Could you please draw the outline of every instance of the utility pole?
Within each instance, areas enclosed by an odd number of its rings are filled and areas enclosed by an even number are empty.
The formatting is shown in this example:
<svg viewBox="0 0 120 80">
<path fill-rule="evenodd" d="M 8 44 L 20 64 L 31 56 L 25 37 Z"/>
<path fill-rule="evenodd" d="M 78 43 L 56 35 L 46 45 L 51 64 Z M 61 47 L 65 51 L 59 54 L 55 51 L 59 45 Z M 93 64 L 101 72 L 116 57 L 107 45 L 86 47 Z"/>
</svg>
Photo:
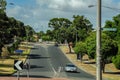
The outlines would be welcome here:
<svg viewBox="0 0 120 80">
<path fill-rule="evenodd" d="M 96 39 L 97 37 L 96 42 L 96 51 L 97 55 L 96 53 L 97 57 L 97 63 L 96 66 L 97 64 L 96 75 L 96 80 L 102 80 L 102 76 L 101 63 L 101 3 L 102 5 L 101 0 L 98 0 L 97 7 L 97 26 Z"/>
</svg>

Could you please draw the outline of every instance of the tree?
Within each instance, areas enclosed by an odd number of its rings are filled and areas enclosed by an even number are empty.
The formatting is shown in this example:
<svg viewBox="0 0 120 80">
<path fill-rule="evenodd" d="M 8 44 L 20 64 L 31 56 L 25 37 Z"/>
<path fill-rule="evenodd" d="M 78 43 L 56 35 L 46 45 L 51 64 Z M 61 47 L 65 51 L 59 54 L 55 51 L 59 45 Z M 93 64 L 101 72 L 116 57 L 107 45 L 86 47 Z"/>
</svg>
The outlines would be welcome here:
<svg viewBox="0 0 120 80">
<path fill-rule="evenodd" d="M 112 58 L 112 61 L 117 69 L 120 69 L 120 54 L 117 55 Z"/>
<path fill-rule="evenodd" d="M 102 42 L 102 62 L 103 72 L 105 72 L 104 68 L 105 70 L 105 64 L 111 62 L 112 61 L 112 57 L 117 55 L 118 51 L 118 47 L 117 42 L 116 42 L 110 38 L 105 35 L 107 34 L 103 34 L 102 37 L 103 38 L 101 44 Z"/>
<path fill-rule="evenodd" d="M 69 42 L 73 42 L 73 44 L 76 40 L 76 28 L 75 30 L 74 26 L 70 26 L 70 27 L 66 29 L 66 38 L 68 41 Z"/>
<path fill-rule="evenodd" d="M 115 16 L 114 16 L 112 20 L 110 21 L 111 20 L 107 21 L 106 21 L 105 25 L 105 29 L 106 27 L 111 28 L 116 28 L 117 30 L 113 32 L 108 31 L 110 32 L 107 31 L 105 32 L 110 38 L 111 36 L 111 39 L 115 40 L 117 42 L 118 46 L 118 55 L 113 58 L 112 61 L 116 67 L 116 68 L 120 69 L 120 64 L 119 66 L 120 62 L 119 59 L 120 61 L 120 54 L 119 56 L 120 52 L 120 14 L 119 14 Z"/>
<path fill-rule="evenodd" d="M 118 51 L 118 49 L 117 42 L 116 42 L 113 40 L 108 36 L 104 33 L 102 33 L 102 37 L 101 44 L 102 45 L 101 50 L 101 55 L 102 55 L 101 59 L 103 72 L 106 70 L 104 70 L 105 68 L 105 64 L 111 62 L 112 61 L 112 57 L 117 55 Z M 95 33 L 91 33 L 91 34 L 86 40 L 86 42 L 87 46 L 86 44 L 87 48 L 87 52 L 89 57 L 91 58 L 95 58 L 96 54 L 95 55 L 96 48 Z"/>
<path fill-rule="evenodd" d="M 115 25 L 113 21 L 107 20 L 105 24 L 104 28 L 116 28 Z M 109 37 L 115 40 L 115 39 L 117 35 L 116 31 L 104 31 Z"/>
<path fill-rule="evenodd" d="M 7 4 L 6 0 L 0 0 L 0 6 L 3 11 L 6 10 L 6 6 Z"/>
<path fill-rule="evenodd" d="M 120 14 L 119 14 L 115 16 L 114 16 L 112 20 L 110 21 L 111 20 L 106 21 L 105 26 L 103 27 L 108 28 L 116 28 L 116 31 L 106 31 L 105 33 L 110 37 L 112 38 L 110 39 L 116 40 L 118 44 L 119 48 L 119 53 L 120 51 L 120 44 L 119 46 L 120 42 Z"/>
<path fill-rule="evenodd" d="M 61 40 L 64 40 L 62 39 L 66 37 L 66 28 L 67 30 L 68 26 L 69 28 L 72 23 L 71 21 L 65 18 L 54 18 L 50 20 L 48 24 L 51 29 L 52 27 L 54 36 L 53 37 L 57 40 L 55 41 L 62 42 Z M 59 36 L 59 37 L 58 38 L 58 36 Z"/>
<path fill-rule="evenodd" d="M 53 34 L 51 30 L 47 30 L 46 35 L 49 36 L 49 37 L 48 41 L 52 40 L 51 41 L 53 40 L 52 35 L 53 37 Z"/>
<path fill-rule="evenodd" d="M 95 58 L 96 48 L 96 36 L 95 32 L 92 32 L 89 37 L 87 37 L 85 41 L 86 43 L 86 45 L 87 53 L 90 59 L 94 59 Z"/>
<path fill-rule="evenodd" d="M 80 57 L 80 58 L 82 62 L 82 57 L 83 57 L 85 53 L 86 55 L 87 50 L 86 49 L 86 43 L 84 42 L 77 42 L 74 48 L 75 53 L 78 55 L 77 57 L 81 56 Z"/>
<path fill-rule="evenodd" d="M 72 23 L 71 22 L 71 21 L 65 18 L 54 18 L 50 20 L 48 24 L 50 28 L 55 29 L 53 30 L 57 30 L 62 27 L 68 28 Z"/>
<path fill-rule="evenodd" d="M 32 38 L 33 34 L 35 34 L 35 32 L 33 28 L 31 26 L 27 25 L 26 27 L 25 25 L 26 36 L 28 37 L 26 37 L 29 42 Z"/>
<path fill-rule="evenodd" d="M 38 32 L 37 31 L 38 38 L 41 39 L 42 39 L 42 37 L 45 33 L 42 31 Z"/>
<path fill-rule="evenodd" d="M 83 16 L 78 16 L 80 15 L 75 16 L 75 14 L 73 17 L 74 19 L 72 24 L 74 28 L 75 26 L 76 31 L 78 36 L 77 37 L 79 41 L 81 41 L 85 40 L 85 39 L 89 34 L 92 30 L 92 25 L 88 19 Z"/>
</svg>

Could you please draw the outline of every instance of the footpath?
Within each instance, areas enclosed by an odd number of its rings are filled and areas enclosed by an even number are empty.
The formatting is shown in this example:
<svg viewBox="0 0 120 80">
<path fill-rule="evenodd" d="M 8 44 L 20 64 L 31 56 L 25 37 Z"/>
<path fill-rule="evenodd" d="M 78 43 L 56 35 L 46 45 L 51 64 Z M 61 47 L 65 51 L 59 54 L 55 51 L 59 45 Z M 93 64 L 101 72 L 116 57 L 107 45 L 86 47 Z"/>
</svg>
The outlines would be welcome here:
<svg viewBox="0 0 120 80">
<path fill-rule="evenodd" d="M 85 62 L 81 62 L 80 60 L 77 60 L 77 58 L 76 54 L 72 53 L 68 53 L 69 51 L 69 47 L 68 49 L 67 45 L 61 45 L 60 48 L 69 60 L 72 62 L 78 67 L 86 72 L 91 74 L 95 76 L 96 76 L 96 68 L 95 63 L 91 60 L 90 62 L 89 60 Z M 109 80 L 120 80 L 120 70 L 117 70 L 113 64 L 112 63 L 110 64 L 106 64 L 105 71 L 105 73 L 102 73 L 102 75 L 103 77 L 108 79 Z M 83 58 L 87 60 L 89 58 L 85 57 Z"/>
</svg>

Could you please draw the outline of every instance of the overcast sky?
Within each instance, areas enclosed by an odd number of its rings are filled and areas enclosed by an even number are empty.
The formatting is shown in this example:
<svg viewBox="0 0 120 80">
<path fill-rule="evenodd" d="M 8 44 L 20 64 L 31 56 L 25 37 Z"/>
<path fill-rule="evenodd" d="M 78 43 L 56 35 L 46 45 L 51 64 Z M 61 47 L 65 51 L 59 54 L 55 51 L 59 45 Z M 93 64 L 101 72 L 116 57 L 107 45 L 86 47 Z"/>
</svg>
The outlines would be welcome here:
<svg viewBox="0 0 120 80">
<path fill-rule="evenodd" d="M 91 8 L 88 8 L 89 5 L 95 5 L 97 4 L 97 0 L 6 0 L 8 4 L 7 7 L 6 11 L 8 16 L 11 17 L 13 17 L 25 23 L 25 25 L 29 25 L 33 27 L 34 30 L 38 32 L 40 31 L 44 31 L 48 30 L 48 23 L 50 19 L 58 17 L 60 18 L 61 17 L 67 18 L 72 21 L 73 19 L 73 15 L 83 15 L 92 23 L 94 28 L 96 27 L 96 13 L 97 9 L 96 6 Z M 104 26 L 106 20 L 112 20 L 112 17 L 115 16 L 120 13 L 120 10 L 117 10 L 117 11 L 103 7 L 102 8 L 102 26 Z M 106 6 L 108 7 L 120 9 L 120 0 L 102 0 L 102 6 Z M 14 5 L 10 5 L 9 3 L 14 3 Z"/>
</svg>

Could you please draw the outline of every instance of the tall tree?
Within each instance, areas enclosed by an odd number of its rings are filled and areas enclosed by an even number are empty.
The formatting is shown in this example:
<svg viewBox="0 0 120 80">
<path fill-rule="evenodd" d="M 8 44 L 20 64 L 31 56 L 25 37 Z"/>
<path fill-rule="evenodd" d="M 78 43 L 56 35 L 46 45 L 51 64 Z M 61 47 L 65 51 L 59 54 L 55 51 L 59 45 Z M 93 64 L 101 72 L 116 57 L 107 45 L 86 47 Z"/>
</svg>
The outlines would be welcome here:
<svg viewBox="0 0 120 80">
<path fill-rule="evenodd" d="M 28 41 L 30 41 L 33 35 L 34 33 L 35 35 L 35 32 L 33 28 L 31 26 L 27 25 L 26 27 L 25 25 L 26 36 L 28 37 L 26 37 Z"/>
<path fill-rule="evenodd" d="M 65 36 L 66 32 L 65 30 L 69 27 L 71 27 L 69 26 L 73 23 L 71 21 L 65 18 L 54 18 L 50 20 L 48 24 L 50 28 L 54 29 L 53 30 L 54 36 L 55 39 L 56 37 L 56 41 L 61 42 L 61 39 L 62 41 L 64 37 L 65 39 L 66 34 Z M 59 36 L 59 37 L 58 38 L 58 36 Z"/>
<path fill-rule="evenodd" d="M 71 24 L 75 27 L 77 34 L 76 32 L 78 40 L 82 41 L 85 40 L 85 39 L 92 30 L 92 25 L 88 19 L 83 16 L 78 16 L 80 15 L 75 16 L 74 14 L 73 19 L 74 17 L 73 24 Z"/>
<path fill-rule="evenodd" d="M 119 14 L 115 16 L 114 15 L 113 20 L 110 20 L 106 21 L 105 26 L 103 27 L 108 28 L 116 28 L 116 31 L 105 31 L 106 34 L 112 39 L 117 41 L 119 47 L 119 51 L 118 51 L 120 54 L 120 14 Z"/>
<path fill-rule="evenodd" d="M 104 73 L 105 65 L 105 64 L 111 61 L 112 61 L 112 57 L 117 55 L 118 51 L 118 47 L 117 42 L 116 42 L 113 40 L 108 36 L 104 33 L 102 33 L 102 37 L 101 44 L 102 45 L 101 49 L 101 53 L 102 57 L 101 56 L 102 60 L 101 58 L 103 71 Z M 86 42 L 87 52 L 90 58 L 95 58 L 96 54 L 95 55 L 96 51 L 96 41 L 95 36 L 96 34 L 95 33 L 91 33 L 91 34 L 88 38 L 87 36 Z"/>
<path fill-rule="evenodd" d="M 0 6 L 3 11 L 6 10 L 6 6 L 7 4 L 6 0 L 0 0 Z"/>
</svg>

